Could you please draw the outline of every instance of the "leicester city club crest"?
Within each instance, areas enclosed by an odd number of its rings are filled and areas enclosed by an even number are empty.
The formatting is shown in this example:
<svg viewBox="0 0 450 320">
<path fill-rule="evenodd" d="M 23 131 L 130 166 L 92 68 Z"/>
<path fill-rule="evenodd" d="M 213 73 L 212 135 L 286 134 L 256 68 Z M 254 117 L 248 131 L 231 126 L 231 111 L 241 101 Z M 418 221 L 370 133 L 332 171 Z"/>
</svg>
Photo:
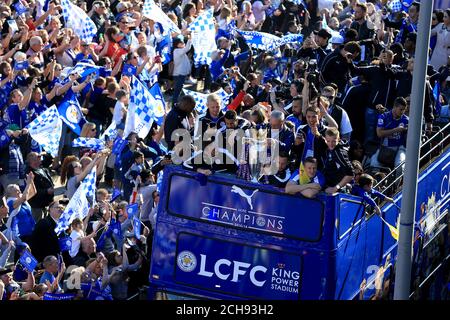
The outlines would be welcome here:
<svg viewBox="0 0 450 320">
<path fill-rule="evenodd" d="M 155 108 L 154 109 L 154 114 L 156 118 L 159 118 L 164 116 L 164 105 L 163 105 L 161 96 L 157 95 L 159 96 L 155 96 L 156 104 Z"/>
<path fill-rule="evenodd" d="M 67 108 L 66 111 L 66 119 L 72 123 L 79 123 L 79 122 L 81 119 L 81 115 L 79 110 L 76 105 L 76 104 L 71 103 Z"/>
<path fill-rule="evenodd" d="M 197 264 L 197 260 L 195 256 L 192 252 L 188 251 L 182 251 L 182 252 L 178 254 L 177 260 L 177 264 L 180 269 L 185 272 L 190 272 L 194 270 Z"/>
</svg>

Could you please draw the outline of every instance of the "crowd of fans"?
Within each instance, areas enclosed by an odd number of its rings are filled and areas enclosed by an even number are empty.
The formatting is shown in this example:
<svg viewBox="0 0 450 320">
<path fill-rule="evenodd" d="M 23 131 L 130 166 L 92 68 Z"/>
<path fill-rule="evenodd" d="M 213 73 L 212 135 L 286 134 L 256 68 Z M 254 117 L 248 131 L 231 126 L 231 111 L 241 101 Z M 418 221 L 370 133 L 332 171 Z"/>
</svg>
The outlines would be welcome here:
<svg viewBox="0 0 450 320">
<path fill-rule="evenodd" d="M 380 172 L 396 168 L 400 176 L 405 153 L 409 106 L 420 3 L 410 1 L 408 6 L 398 10 L 384 0 L 301 1 L 281 0 L 188 0 L 162 1 L 161 8 L 182 32 L 171 34 L 172 51 L 163 53 L 158 45 L 163 39 L 158 24 L 142 15 L 143 1 L 91 0 L 74 2 L 93 19 L 98 31 L 93 43 L 85 43 L 65 24 L 59 0 L 50 0 L 46 11 L 38 10 L 39 0 L 4 0 L 0 5 L 0 116 L 0 180 L 3 196 L 0 207 L 0 300 L 37 300 L 71 293 L 70 299 L 129 299 L 148 283 L 152 238 L 159 199 L 157 180 L 166 165 L 173 165 L 178 143 L 173 134 L 179 129 L 188 130 L 192 151 L 181 165 L 205 175 L 223 172 L 249 180 L 248 163 L 236 149 L 242 137 L 273 138 L 277 144 L 278 171 L 260 175 L 259 182 L 307 197 L 314 197 L 319 193 L 351 192 L 379 210 L 372 197 L 393 201 L 372 188 Z M 155 84 L 149 75 L 156 74 L 166 100 L 167 114 L 161 127 L 155 123 L 145 140 L 132 133 L 125 137 L 127 144 L 119 154 L 111 153 L 111 143 L 102 151 L 87 147 L 72 147 L 72 140 L 78 136 L 64 124 L 58 157 L 50 157 L 31 137 L 26 126 L 49 107 L 60 103 L 65 95 L 75 93 L 87 120 L 81 131 L 80 137 L 98 138 L 113 121 L 122 133 L 131 96 L 130 79 L 123 69 L 124 64 L 135 66 L 135 75 L 149 87 Z M 424 107 L 424 135 L 432 135 L 434 119 L 448 119 L 450 68 L 450 9 L 434 11 Z M 191 35 L 186 26 L 211 7 L 215 17 L 217 50 L 212 52 L 212 64 L 194 67 Z M 95 166 L 97 170 L 96 203 L 83 220 L 76 218 L 62 235 L 55 234 L 56 224 L 81 182 Z M 237 33 L 229 30 L 232 23 L 240 30 L 259 31 L 275 35 L 302 34 L 304 41 L 284 45 L 272 51 L 254 49 Z M 81 61 L 102 67 L 99 77 L 80 80 L 80 75 L 64 72 Z M 208 94 L 206 114 L 197 114 L 195 98 L 181 92 L 187 86 L 196 91 Z M 138 203 L 142 232 L 137 237 L 127 211 L 129 203 Z M 33 273 L 21 263 L 21 257 L 29 251 L 39 263 Z M 215 92 L 224 89 L 231 96 L 226 104 Z M 69 248 L 63 250 L 60 241 L 64 237 L 71 239 Z M 64 197 L 55 193 L 60 184 L 64 187 Z M 16 67 L 26 60 L 29 67 L 22 69 Z M 441 90 L 436 96 L 434 89 L 437 84 Z M 13 225 L 20 231 L 14 236 Z M 120 189 L 120 196 L 111 194 Z"/>
</svg>

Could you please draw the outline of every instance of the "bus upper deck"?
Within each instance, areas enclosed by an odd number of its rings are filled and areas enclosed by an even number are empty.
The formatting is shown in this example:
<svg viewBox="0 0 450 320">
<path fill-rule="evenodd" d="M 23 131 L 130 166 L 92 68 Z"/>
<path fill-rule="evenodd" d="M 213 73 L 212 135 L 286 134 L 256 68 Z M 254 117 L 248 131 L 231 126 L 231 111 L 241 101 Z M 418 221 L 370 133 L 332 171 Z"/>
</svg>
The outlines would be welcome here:
<svg viewBox="0 0 450 320">
<path fill-rule="evenodd" d="M 281 190 L 267 185 L 255 184 L 226 175 L 217 174 L 201 180 L 197 173 L 186 171 L 178 167 L 172 166 L 165 169 L 158 212 L 153 248 L 150 282 L 154 289 L 196 298 L 217 299 L 353 299 L 365 288 L 361 298 L 370 298 L 375 292 L 376 278 L 381 276 L 388 286 L 395 260 L 396 242 L 389 227 L 381 218 L 394 227 L 398 218 L 402 195 L 394 186 L 398 186 L 401 179 L 388 175 L 380 186 L 395 193 L 395 204 L 383 204 L 381 217 L 368 213 L 360 198 L 347 194 L 319 195 L 315 200 L 286 194 Z M 419 178 L 417 205 L 418 236 L 415 242 L 416 283 L 419 288 L 440 268 L 448 268 L 448 258 L 450 253 L 448 204 L 450 197 L 450 149 L 446 148 L 449 124 L 439 132 L 445 134 L 444 139 L 427 147 L 425 142 L 422 157 L 436 156 L 423 168 Z M 436 153 L 436 147 L 441 147 L 440 152 Z"/>
</svg>

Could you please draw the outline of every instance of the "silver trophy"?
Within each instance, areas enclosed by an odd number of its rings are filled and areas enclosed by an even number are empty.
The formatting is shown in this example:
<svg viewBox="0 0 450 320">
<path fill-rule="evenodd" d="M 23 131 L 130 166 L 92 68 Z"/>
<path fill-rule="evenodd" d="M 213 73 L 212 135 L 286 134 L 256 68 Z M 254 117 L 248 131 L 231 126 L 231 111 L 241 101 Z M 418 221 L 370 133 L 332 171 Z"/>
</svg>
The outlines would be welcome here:
<svg viewBox="0 0 450 320">
<path fill-rule="evenodd" d="M 248 166 L 249 172 L 251 178 L 251 182 L 258 183 L 262 176 L 267 175 L 274 174 L 272 168 L 275 163 L 275 165 L 279 164 L 275 161 L 271 161 L 273 160 L 273 152 L 277 146 L 276 140 L 274 139 L 262 137 L 263 138 L 255 138 L 243 137 L 242 142 L 244 150 L 243 155 L 243 160 L 241 163 Z"/>
</svg>

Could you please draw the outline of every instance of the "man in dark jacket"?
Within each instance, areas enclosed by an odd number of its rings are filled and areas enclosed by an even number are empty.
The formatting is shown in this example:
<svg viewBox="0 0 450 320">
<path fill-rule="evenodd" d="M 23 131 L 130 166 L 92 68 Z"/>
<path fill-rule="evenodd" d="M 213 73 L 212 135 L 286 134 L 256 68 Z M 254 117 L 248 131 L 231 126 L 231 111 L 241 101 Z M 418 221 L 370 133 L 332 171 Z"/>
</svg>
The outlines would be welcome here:
<svg viewBox="0 0 450 320">
<path fill-rule="evenodd" d="M 38 261 L 42 261 L 46 256 L 52 255 L 57 256 L 60 251 L 61 252 L 57 235 L 54 230 L 60 217 L 63 212 L 65 208 L 59 201 L 55 201 L 49 205 L 49 215 L 43 219 L 42 219 L 36 224 L 31 237 L 31 242 L 30 244 L 33 254 Z"/>
<path fill-rule="evenodd" d="M 268 137 L 278 140 L 280 144 L 280 152 L 282 151 L 286 153 L 289 153 L 294 142 L 294 132 L 290 128 L 285 125 L 284 113 L 278 110 L 273 110 L 270 116 L 270 124 L 268 130 Z"/>
<path fill-rule="evenodd" d="M 375 33 L 374 31 L 374 27 L 373 26 L 369 27 L 368 25 L 367 14 L 367 7 L 365 3 L 356 3 L 354 11 L 354 22 L 350 25 L 350 29 L 355 29 L 358 33 L 358 40 L 362 40 L 371 39 L 373 38 Z"/>
<path fill-rule="evenodd" d="M 173 149 L 177 141 L 176 137 L 171 137 L 175 130 L 179 129 L 183 129 L 187 130 L 188 135 L 190 133 L 191 129 L 188 118 L 189 114 L 194 110 L 196 103 L 193 97 L 189 95 L 186 95 L 181 97 L 178 101 L 177 105 L 167 114 L 164 125 L 164 134 L 168 147 L 169 151 Z"/>
<path fill-rule="evenodd" d="M 361 50 L 360 46 L 356 42 L 350 41 L 342 47 L 337 49 L 325 57 L 322 63 L 320 73 L 320 80 L 322 87 L 334 82 L 338 87 L 338 97 L 340 102 L 341 97 L 345 92 L 346 87 L 350 79 L 350 72 L 353 66 L 352 61 L 360 54 Z"/>
<path fill-rule="evenodd" d="M 34 219 L 36 223 L 44 217 L 44 209 L 53 201 L 54 195 L 54 184 L 51 177 L 50 173 L 47 168 L 41 168 L 41 157 L 37 152 L 32 152 L 28 154 L 27 159 L 28 168 L 27 169 L 27 174 L 31 171 L 34 175 L 34 182 L 37 192 L 35 196 L 31 199 L 29 201 Z"/>
<path fill-rule="evenodd" d="M 354 176 L 353 168 L 348 156 L 348 152 L 346 146 L 340 140 L 338 128 L 331 128 L 326 130 L 325 135 L 325 140 L 327 148 L 320 156 L 324 165 L 322 172 L 325 177 L 327 187 L 325 191 L 330 194 L 336 193 L 337 192 L 351 182 Z"/>
</svg>

